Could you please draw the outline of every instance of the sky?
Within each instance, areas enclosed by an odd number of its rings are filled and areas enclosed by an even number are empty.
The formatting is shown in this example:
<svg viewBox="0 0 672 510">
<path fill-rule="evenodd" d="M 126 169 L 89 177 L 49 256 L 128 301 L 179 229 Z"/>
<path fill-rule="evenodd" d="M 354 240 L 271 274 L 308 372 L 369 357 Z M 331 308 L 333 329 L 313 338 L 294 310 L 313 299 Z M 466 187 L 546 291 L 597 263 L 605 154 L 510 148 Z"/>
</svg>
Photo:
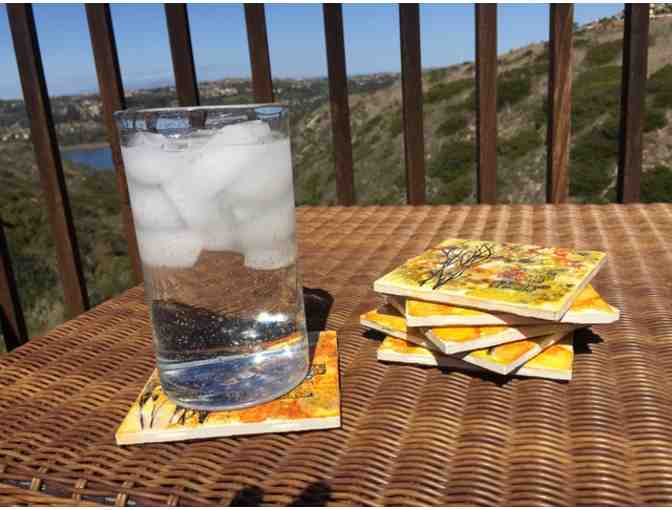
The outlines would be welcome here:
<svg viewBox="0 0 672 510">
<path fill-rule="evenodd" d="M 48 89 L 51 95 L 73 94 L 98 91 L 84 4 L 33 4 Z M 162 4 L 113 4 L 111 10 L 124 86 L 128 89 L 174 83 L 164 10 Z M 250 68 L 242 4 L 189 4 L 188 11 L 198 80 L 250 76 Z M 313 77 L 326 75 L 326 59 L 321 5 L 266 4 L 266 10 L 272 74 L 278 77 Z M 343 5 L 347 71 L 349 75 L 400 70 L 398 9 L 395 4 Z M 423 68 L 447 66 L 474 58 L 474 5 L 422 5 L 420 10 L 422 61 Z M 532 43 L 548 39 L 549 9 L 547 4 L 506 5 L 498 6 L 498 49 L 500 53 Z M 0 4 L 0 99 L 21 97 L 20 85 L 5 6 Z M 624 4 L 576 4 L 575 20 L 580 24 L 617 13 Z"/>
</svg>

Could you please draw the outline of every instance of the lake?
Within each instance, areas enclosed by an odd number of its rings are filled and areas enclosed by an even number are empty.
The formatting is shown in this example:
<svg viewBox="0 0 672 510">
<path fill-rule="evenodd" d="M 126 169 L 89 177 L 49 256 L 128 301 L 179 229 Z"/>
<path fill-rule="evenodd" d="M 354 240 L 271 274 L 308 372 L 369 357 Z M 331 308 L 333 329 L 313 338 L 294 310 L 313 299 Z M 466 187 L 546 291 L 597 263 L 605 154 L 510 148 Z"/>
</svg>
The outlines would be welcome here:
<svg viewBox="0 0 672 510">
<path fill-rule="evenodd" d="M 110 147 L 99 147 L 97 148 L 80 148 L 63 151 L 62 154 L 63 158 L 74 163 L 86 165 L 94 168 L 98 170 L 112 170 L 114 167 Z"/>
</svg>

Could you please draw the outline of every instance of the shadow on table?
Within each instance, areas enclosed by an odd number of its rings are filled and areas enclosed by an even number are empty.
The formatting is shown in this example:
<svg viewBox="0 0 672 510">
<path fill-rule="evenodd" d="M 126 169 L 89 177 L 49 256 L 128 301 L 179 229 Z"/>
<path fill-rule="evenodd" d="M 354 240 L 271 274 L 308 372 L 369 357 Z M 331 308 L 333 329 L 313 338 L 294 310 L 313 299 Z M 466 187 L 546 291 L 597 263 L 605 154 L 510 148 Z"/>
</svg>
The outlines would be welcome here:
<svg viewBox="0 0 672 510">
<path fill-rule="evenodd" d="M 326 329 L 326 325 L 330 310 L 333 304 L 334 300 L 333 296 L 323 289 L 316 289 L 304 287 L 303 290 L 307 328 L 308 331 L 322 331 Z"/>
<path fill-rule="evenodd" d="M 596 344 L 601 343 L 604 341 L 601 336 L 596 333 L 589 327 L 582 327 L 574 332 L 574 354 L 581 354 L 592 353 L 591 344 Z"/>
<path fill-rule="evenodd" d="M 290 502 L 287 506 L 319 506 L 324 505 L 329 501 L 331 494 L 331 489 L 325 482 L 319 481 L 309 485 Z M 229 504 L 231 506 L 261 506 L 264 494 L 262 488 L 251 486 L 253 487 L 246 487 L 237 492 Z"/>
</svg>

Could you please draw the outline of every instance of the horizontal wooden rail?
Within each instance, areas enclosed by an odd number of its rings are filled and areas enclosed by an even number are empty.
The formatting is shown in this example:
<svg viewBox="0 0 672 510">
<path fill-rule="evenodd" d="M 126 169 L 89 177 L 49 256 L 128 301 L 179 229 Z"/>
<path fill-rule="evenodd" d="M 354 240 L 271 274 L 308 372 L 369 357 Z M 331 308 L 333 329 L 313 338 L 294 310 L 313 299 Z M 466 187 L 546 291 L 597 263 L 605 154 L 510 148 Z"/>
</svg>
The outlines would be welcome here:
<svg viewBox="0 0 672 510">
<path fill-rule="evenodd" d="M 344 42 L 342 11 L 341 4 L 323 4 L 323 8 L 328 75 L 332 133 L 336 178 L 336 184 L 337 200 L 340 205 L 353 205 L 355 202 L 353 164 L 348 91 Z"/>
<path fill-rule="evenodd" d="M 422 81 L 421 60 L 419 4 L 399 4 L 399 13 L 401 56 L 402 99 L 403 107 L 403 130 L 407 193 L 407 203 L 415 205 L 424 204 L 426 200 L 423 119 Z"/>
<path fill-rule="evenodd" d="M 548 89 L 547 166 L 546 194 L 548 203 L 559 203 L 567 201 L 569 189 L 569 175 L 568 171 L 571 129 L 572 55 L 573 21 L 573 4 L 552 4 L 550 7 L 549 52 L 550 61 Z"/>
<path fill-rule="evenodd" d="M 28 337 L 27 331 L 13 269 L 8 246 L 1 220 L 0 221 L 0 329 L 2 333 L 7 350 L 12 350 L 27 341 Z"/>
<path fill-rule="evenodd" d="M 105 124 L 108 141 L 111 148 L 112 158 L 116 173 L 117 187 L 120 199 L 122 218 L 135 285 L 143 281 L 142 268 L 131 209 L 126 176 L 121 154 L 119 136 L 113 116 L 113 112 L 125 109 L 126 105 L 115 40 L 109 4 L 86 4 L 86 11 L 103 110 L 103 119 Z"/>
<path fill-rule="evenodd" d="M 195 68 L 189 23 L 186 4 L 172 4 L 165 4 L 165 11 L 173 65 L 178 101 L 181 106 L 196 106 L 200 103 L 199 98 L 198 85 Z"/>
<path fill-rule="evenodd" d="M 244 7 L 250 60 L 251 64 L 253 91 L 256 102 L 273 102 L 274 98 L 268 42 L 266 24 L 264 4 L 245 4 Z"/>
<path fill-rule="evenodd" d="M 497 171 L 497 4 L 476 4 L 475 9 L 476 39 L 476 118 L 477 182 L 477 195 L 479 203 L 493 204 L 497 202 L 496 176 Z"/>
<path fill-rule="evenodd" d="M 87 309 L 89 305 L 78 245 L 58 146 L 44 74 L 32 8 L 31 4 L 10 4 L 6 6 L 19 72 L 25 105 L 30 123 L 31 137 L 44 194 L 48 208 L 50 220 L 55 240 L 60 276 L 63 285 L 66 317 L 74 317 Z"/>
<path fill-rule="evenodd" d="M 626 4 L 623 45 L 622 87 L 619 156 L 617 187 L 617 200 L 622 203 L 636 202 L 640 201 L 640 193 L 642 164 L 644 109 L 647 74 L 649 18 L 649 4 Z"/>
</svg>

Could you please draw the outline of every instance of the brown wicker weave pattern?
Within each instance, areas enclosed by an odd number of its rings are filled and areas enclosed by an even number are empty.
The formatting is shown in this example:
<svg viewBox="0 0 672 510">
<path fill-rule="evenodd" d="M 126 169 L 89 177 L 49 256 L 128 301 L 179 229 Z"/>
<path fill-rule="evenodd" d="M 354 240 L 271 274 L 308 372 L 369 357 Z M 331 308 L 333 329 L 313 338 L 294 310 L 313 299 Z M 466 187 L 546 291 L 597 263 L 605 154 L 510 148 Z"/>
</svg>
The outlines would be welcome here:
<svg viewBox="0 0 672 510">
<path fill-rule="evenodd" d="M 300 251 L 304 286 L 327 290 L 335 299 L 327 326 L 338 331 L 341 356 L 343 428 L 338 430 L 124 447 L 115 447 L 113 433 L 154 367 L 148 317 L 140 288 L 131 290 L 0 359 L 0 502 L 59 504 L 70 501 L 122 504 L 488 504 L 516 505 L 541 504 L 672 504 L 672 205 L 595 206 L 533 206 L 310 208 L 300 210 Z M 381 301 L 372 291 L 373 280 L 405 259 L 450 236 L 602 249 L 609 253 L 608 263 L 595 280 L 595 287 L 622 312 L 620 322 L 585 330 L 577 335 L 575 379 L 569 384 L 543 380 L 488 377 L 376 362 L 377 339 L 358 325 L 358 315 Z"/>
</svg>

